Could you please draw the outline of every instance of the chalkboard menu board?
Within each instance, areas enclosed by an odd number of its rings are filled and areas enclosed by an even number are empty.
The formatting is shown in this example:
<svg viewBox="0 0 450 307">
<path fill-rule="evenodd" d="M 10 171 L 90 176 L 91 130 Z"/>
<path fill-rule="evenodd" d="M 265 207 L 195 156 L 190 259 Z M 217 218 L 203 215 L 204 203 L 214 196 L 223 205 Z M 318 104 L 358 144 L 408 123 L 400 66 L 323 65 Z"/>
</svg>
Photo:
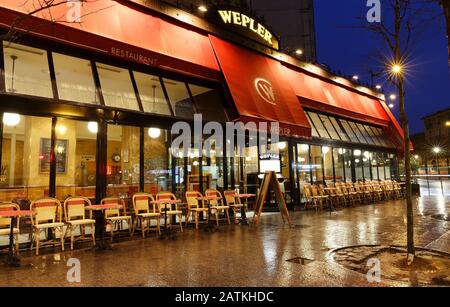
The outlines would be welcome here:
<svg viewBox="0 0 450 307">
<path fill-rule="evenodd" d="M 68 140 L 56 140 L 55 152 L 56 164 L 56 173 L 66 173 L 67 161 Z M 41 138 L 40 145 L 39 165 L 39 169 L 40 173 L 48 173 L 50 170 L 50 163 L 51 143 L 51 139 Z"/>
</svg>

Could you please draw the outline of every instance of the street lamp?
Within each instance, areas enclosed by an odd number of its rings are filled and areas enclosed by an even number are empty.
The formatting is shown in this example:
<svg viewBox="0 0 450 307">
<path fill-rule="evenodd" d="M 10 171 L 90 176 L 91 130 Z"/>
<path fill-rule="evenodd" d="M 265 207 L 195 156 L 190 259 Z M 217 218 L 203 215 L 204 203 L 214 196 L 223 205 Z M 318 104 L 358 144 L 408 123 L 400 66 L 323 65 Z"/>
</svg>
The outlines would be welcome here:
<svg viewBox="0 0 450 307">
<path fill-rule="evenodd" d="M 401 73 L 402 73 L 403 67 L 399 64 L 393 64 L 391 70 L 393 74 L 397 75 Z"/>
<path fill-rule="evenodd" d="M 376 85 L 376 89 L 379 90 L 381 90 L 382 86 L 381 88 L 381 85 Z"/>
<path fill-rule="evenodd" d="M 359 76 L 357 75 L 355 75 L 351 78 L 356 81 L 359 80 Z"/>
<path fill-rule="evenodd" d="M 303 50 L 301 49 L 296 49 L 295 53 L 298 55 L 303 55 Z"/>
<path fill-rule="evenodd" d="M 204 13 L 208 11 L 209 10 L 205 7 L 207 6 L 202 5 L 201 4 L 198 8 L 199 11 Z"/>
<path fill-rule="evenodd" d="M 441 148 L 437 147 L 435 147 L 434 146 L 433 151 L 435 154 L 439 154 L 441 152 Z"/>
</svg>

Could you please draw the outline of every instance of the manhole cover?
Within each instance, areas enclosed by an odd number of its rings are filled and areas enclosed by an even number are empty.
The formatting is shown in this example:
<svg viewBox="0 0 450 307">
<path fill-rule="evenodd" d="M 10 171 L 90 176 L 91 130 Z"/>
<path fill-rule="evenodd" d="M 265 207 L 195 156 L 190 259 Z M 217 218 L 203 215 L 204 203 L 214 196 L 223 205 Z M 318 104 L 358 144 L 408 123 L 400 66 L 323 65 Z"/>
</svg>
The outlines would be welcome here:
<svg viewBox="0 0 450 307">
<path fill-rule="evenodd" d="M 450 221 L 450 215 L 446 214 L 436 214 L 438 215 L 433 215 L 430 217 L 437 219 L 445 221 Z"/>
<path fill-rule="evenodd" d="M 297 257 L 287 260 L 286 261 L 295 263 L 303 265 L 306 265 L 312 262 L 314 262 L 314 260 L 309 259 L 302 257 Z"/>
</svg>

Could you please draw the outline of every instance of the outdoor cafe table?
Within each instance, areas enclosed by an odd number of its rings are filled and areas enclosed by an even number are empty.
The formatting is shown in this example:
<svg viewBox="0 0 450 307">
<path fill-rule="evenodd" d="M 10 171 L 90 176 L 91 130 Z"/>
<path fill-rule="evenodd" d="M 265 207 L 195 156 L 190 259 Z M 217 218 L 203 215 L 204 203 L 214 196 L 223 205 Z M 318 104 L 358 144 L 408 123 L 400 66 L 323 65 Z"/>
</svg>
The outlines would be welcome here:
<svg viewBox="0 0 450 307">
<path fill-rule="evenodd" d="M 242 206 L 241 209 L 241 218 L 239 222 L 240 224 L 245 225 L 249 225 L 246 215 L 245 208 L 246 205 L 248 208 L 248 198 L 254 197 L 257 195 L 255 194 L 237 194 L 236 193 L 235 198 L 240 198 L 245 199 L 245 206 Z"/>
<path fill-rule="evenodd" d="M 106 242 L 104 238 L 105 234 L 105 220 L 104 211 L 114 209 L 121 209 L 123 206 L 116 204 L 101 204 L 97 205 L 86 206 L 86 210 L 94 211 L 95 215 L 95 235 L 97 239 L 100 235 L 100 241 L 95 248 L 97 250 L 101 250 L 112 249 L 110 245 Z"/>
<path fill-rule="evenodd" d="M 211 204 L 210 202 L 214 200 L 221 200 L 222 198 L 223 197 L 213 196 L 204 196 L 202 197 L 197 197 L 197 200 L 205 200 L 207 203 L 208 211 L 207 222 L 207 226 L 206 231 L 211 232 L 213 232 L 217 230 L 217 227 L 212 228 L 210 222 L 211 208 Z"/>
<path fill-rule="evenodd" d="M 157 204 L 158 206 L 162 204 L 164 205 L 164 232 L 163 232 L 161 237 L 164 238 L 170 237 L 172 234 L 172 229 L 169 230 L 167 226 L 167 211 L 170 211 L 167 209 L 167 205 L 170 204 L 177 204 L 181 203 L 181 200 L 165 199 L 159 199 L 161 200 L 156 200 L 149 202 L 152 204 Z"/>
<path fill-rule="evenodd" d="M 6 264 L 12 266 L 20 266 L 20 259 L 16 253 L 14 251 L 13 244 L 14 230 L 14 226 L 17 222 L 17 218 L 21 216 L 31 216 L 35 214 L 34 211 L 28 210 L 7 210 L 3 211 L 0 211 L 0 217 L 11 218 L 10 230 L 9 241 L 9 254 L 6 260 Z"/>
</svg>

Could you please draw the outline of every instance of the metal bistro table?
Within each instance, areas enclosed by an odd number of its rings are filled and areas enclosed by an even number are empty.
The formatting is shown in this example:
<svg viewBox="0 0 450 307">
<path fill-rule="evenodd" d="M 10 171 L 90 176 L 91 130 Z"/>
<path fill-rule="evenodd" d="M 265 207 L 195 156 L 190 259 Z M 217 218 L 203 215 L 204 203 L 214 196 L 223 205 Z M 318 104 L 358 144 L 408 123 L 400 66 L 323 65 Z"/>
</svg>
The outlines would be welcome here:
<svg viewBox="0 0 450 307">
<path fill-rule="evenodd" d="M 94 211 L 96 223 L 95 224 L 95 234 L 96 238 L 100 237 L 100 242 L 94 246 L 94 250 L 113 250 L 109 243 L 105 241 L 104 236 L 105 238 L 105 220 L 104 211 L 112 209 L 121 209 L 122 207 L 121 205 L 111 204 L 99 204 L 101 205 L 96 205 L 86 206 L 86 210 Z"/>
<path fill-rule="evenodd" d="M 16 267 L 20 266 L 20 258 L 19 258 L 17 253 L 18 251 L 14 252 L 14 243 L 13 245 L 14 237 L 14 225 L 17 224 L 17 218 L 21 216 L 31 216 L 35 214 L 34 211 L 28 210 L 6 210 L 4 211 L 0 211 L 0 217 L 11 218 L 10 228 L 9 241 L 9 253 L 5 261 L 7 265 Z"/>
<path fill-rule="evenodd" d="M 169 230 L 167 226 L 167 211 L 170 211 L 167 207 L 168 204 L 177 204 L 181 203 L 181 200 L 165 199 L 162 199 L 153 201 L 149 202 L 152 204 L 157 204 L 158 206 L 163 205 L 164 205 L 163 212 L 164 210 L 164 230 L 161 235 L 161 239 L 171 238 L 173 234 L 172 229 Z"/>
<path fill-rule="evenodd" d="M 241 217 L 239 221 L 239 224 L 244 225 L 249 225 L 246 214 L 245 207 L 246 205 L 248 209 L 248 198 L 254 197 L 257 195 L 255 194 L 236 194 L 235 197 L 241 199 L 241 198 L 245 200 L 245 202 L 244 206 L 241 207 Z"/>
<path fill-rule="evenodd" d="M 211 201 L 215 200 L 219 200 L 223 199 L 222 197 L 214 196 L 202 196 L 204 197 L 199 197 L 196 199 L 206 201 L 208 209 L 207 224 L 207 228 L 206 226 L 205 231 L 210 232 L 214 232 L 218 230 L 217 226 L 212 227 L 210 222 L 211 218 Z"/>
</svg>

